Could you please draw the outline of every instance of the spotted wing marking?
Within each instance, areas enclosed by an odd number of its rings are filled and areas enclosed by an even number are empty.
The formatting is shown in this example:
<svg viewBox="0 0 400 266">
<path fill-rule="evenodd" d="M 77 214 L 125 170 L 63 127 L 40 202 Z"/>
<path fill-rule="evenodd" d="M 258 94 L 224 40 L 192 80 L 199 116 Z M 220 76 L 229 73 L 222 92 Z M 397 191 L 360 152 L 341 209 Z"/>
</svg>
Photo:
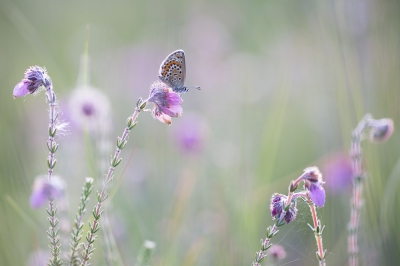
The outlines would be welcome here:
<svg viewBox="0 0 400 266">
<path fill-rule="evenodd" d="M 187 91 L 184 85 L 186 71 L 185 62 L 185 56 L 183 50 L 177 50 L 168 55 L 166 59 L 161 63 L 159 71 L 159 76 L 160 80 L 172 88 L 175 92 L 182 92 Z"/>
</svg>

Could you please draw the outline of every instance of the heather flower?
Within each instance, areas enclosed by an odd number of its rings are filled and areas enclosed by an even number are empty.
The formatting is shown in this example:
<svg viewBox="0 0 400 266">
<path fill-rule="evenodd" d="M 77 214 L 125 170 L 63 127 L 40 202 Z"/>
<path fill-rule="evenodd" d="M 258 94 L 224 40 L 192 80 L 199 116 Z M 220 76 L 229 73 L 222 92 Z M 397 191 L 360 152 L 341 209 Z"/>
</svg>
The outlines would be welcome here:
<svg viewBox="0 0 400 266">
<path fill-rule="evenodd" d="M 286 256 L 286 252 L 282 245 L 274 245 L 268 250 L 268 254 L 275 260 L 278 261 L 284 259 Z"/>
<path fill-rule="evenodd" d="M 322 175 L 318 168 L 314 166 L 315 167 L 309 167 L 305 169 L 304 170 L 304 174 L 302 177 L 303 180 L 306 180 L 313 183 L 319 183 L 323 182 L 322 179 Z"/>
<path fill-rule="evenodd" d="M 394 124 L 392 119 L 388 119 L 384 118 L 385 119 L 376 120 L 372 123 L 371 121 L 370 140 L 372 142 L 383 142 L 389 139 L 392 134 L 394 130 Z"/>
<path fill-rule="evenodd" d="M 72 93 L 69 100 L 69 113 L 71 121 L 73 124 L 80 128 L 86 128 L 89 132 L 93 132 L 99 130 L 108 130 L 111 126 L 109 122 L 110 119 L 111 107 L 110 103 L 106 95 L 105 95 L 99 90 L 89 86 L 83 86 L 75 89 Z"/>
<path fill-rule="evenodd" d="M 327 181 L 326 186 L 330 193 L 335 194 L 340 192 L 351 185 L 352 172 L 352 168 L 351 161 L 349 157 L 346 153 L 341 152 L 333 155 L 328 158 L 323 166 L 324 178 Z"/>
<path fill-rule="evenodd" d="M 53 200 L 60 197 L 64 195 L 64 182 L 58 176 L 53 176 L 50 182 L 47 178 L 43 177 L 36 178 L 34 184 L 32 193 L 30 197 L 30 204 L 32 208 L 36 209 L 42 207 L 49 200 Z"/>
<path fill-rule="evenodd" d="M 202 150 L 204 143 L 205 138 L 207 134 L 207 126 L 204 120 L 201 116 L 192 114 L 193 115 L 186 115 L 176 126 L 172 132 L 171 137 L 175 140 L 178 147 L 184 152 L 192 154 L 197 154 Z"/>
<path fill-rule="evenodd" d="M 274 220 L 278 220 L 278 223 L 280 223 L 282 218 L 281 219 L 282 211 L 285 211 L 284 210 L 287 199 L 287 196 L 281 194 L 276 193 L 272 195 L 271 199 L 270 208 L 271 216 L 272 216 Z M 286 223 L 289 223 L 295 219 L 297 214 L 297 210 L 296 203 L 295 199 L 291 201 L 289 209 L 285 212 L 283 217 Z"/>
<path fill-rule="evenodd" d="M 22 97 L 28 94 L 32 94 L 38 91 L 38 90 L 42 85 L 45 86 L 50 84 L 51 80 L 49 76 L 48 76 L 45 68 L 42 68 L 38 66 L 32 66 L 26 70 L 24 77 L 14 88 L 13 93 L 13 98 Z"/>
<path fill-rule="evenodd" d="M 311 199 L 315 205 L 319 207 L 323 207 L 325 203 L 326 196 L 325 194 L 325 190 L 322 185 L 323 183 L 324 182 L 318 183 L 313 183 L 306 181 L 305 183 L 305 187 L 308 191 L 308 194 Z"/>
<path fill-rule="evenodd" d="M 28 261 L 27 266 L 40 266 L 47 265 L 48 257 L 49 259 L 50 253 L 47 251 L 42 250 L 38 250 L 30 254 Z"/>
<path fill-rule="evenodd" d="M 173 90 L 163 83 L 158 80 L 151 85 L 149 98 L 146 101 L 154 103 L 153 116 L 161 122 L 167 124 L 171 124 L 171 117 L 177 117 L 182 115 L 182 108 L 180 105 L 183 101 L 178 93 L 173 92 Z"/>
</svg>

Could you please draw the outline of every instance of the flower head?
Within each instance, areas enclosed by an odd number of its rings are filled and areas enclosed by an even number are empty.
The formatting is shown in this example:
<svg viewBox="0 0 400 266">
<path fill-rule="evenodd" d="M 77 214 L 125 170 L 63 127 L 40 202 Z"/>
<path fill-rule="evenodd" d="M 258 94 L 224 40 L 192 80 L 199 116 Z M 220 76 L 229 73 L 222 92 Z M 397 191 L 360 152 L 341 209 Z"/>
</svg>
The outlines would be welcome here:
<svg viewBox="0 0 400 266">
<path fill-rule="evenodd" d="M 64 182 L 58 176 L 53 176 L 51 181 L 48 181 L 46 177 L 42 177 L 36 178 L 34 184 L 32 193 L 30 197 L 30 203 L 31 207 L 35 209 L 39 208 L 45 204 L 49 199 L 53 200 L 60 197 L 64 194 Z"/>
<path fill-rule="evenodd" d="M 28 94 L 32 94 L 38 91 L 39 87 L 43 86 L 47 86 L 51 84 L 51 80 L 47 73 L 46 69 L 38 66 L 32 66 L 26 70 L 24 77 L 14 88 L 13 93 L 13 98 L 22 97 Z"/>
<path fill-rule="evenodd" d="M 389 139 L 392 134 L 394 130 L 394 124 L 392 119 L 382 118 L 384 119 L 377 120 L 371 125 L 370 136 L 370 141 L 373 142 L 383 142 Z"/>
<path fill-rule="evenodd" d="M 182 108 L 180 105 L 183 101 L 178 93 L 173 92 L 173 90 L 163 83 L 158 80 L 151 85 L 149 98 L 146 101 L 154 103 L 153 116 L 161 122 L 167 124 L 171 124 L 171 117 L 177 117 L 182 115 Z"/>
<path fill-rule="evenodd" d="M 89 86 L 83 86 L 75 89 L 72 93 L 69 100 L 69 113 L 71 121 L 73 124 L 80 128 L 86 128 L 90 132 L 98 131 L 103 130 L 108 130 L 111 125 L 110 119 L 111 107 L 110 103 L 106 95 L 105 95 L 99 90 Z"/>
<path fill-rule="evenodd" d="M 323 182 L 322 179 L 322 175 L 320 171 L 317 167 L 313 166 L 315 167 L 309 167 L 305 169 L 304 170 L 303 178 L 301 179 L 314 183 L 319 183 Z"/>
<path fill-rule="evenodd" d="M 282 245 L 272 245 L 271 248 L 268 249 L 268 253 L 274 260 L 278 261 L 284 259 L 286 256 L 286 252 Z"/>
<path fill-rule="evenodd" d="M 282 194 L 274 193 L 271 198 L 270 208 L 271 216 L 273 217 L 274 221 L 275 219 L 279 221 L 281 218 L 282 213 L 284 210 L 287 198 L 288 197 Z M 284 219 L 286 223 L 290 223 L 291 221 L 295 220 L 297 213 L 296 201 L 292 200 L 289 208 L 284 214 Z"/>
</svg>

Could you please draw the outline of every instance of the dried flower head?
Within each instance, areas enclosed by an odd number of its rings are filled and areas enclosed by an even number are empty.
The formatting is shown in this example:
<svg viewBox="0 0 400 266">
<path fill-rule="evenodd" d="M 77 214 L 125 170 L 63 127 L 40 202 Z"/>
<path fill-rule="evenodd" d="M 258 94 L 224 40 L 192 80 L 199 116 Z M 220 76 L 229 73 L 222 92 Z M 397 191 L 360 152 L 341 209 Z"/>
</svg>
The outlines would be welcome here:
<svg viewBox="0 0 400 266">
<path fill-rule="evenodd" d="M 268 251 L 269 256 L 271 256 L 274 260 L 278 261 L 284 259 L 286 256 L 286 252 L 282 245 L 272 245 L 270 249 Z"/>
<path fill-rule="evenodd" d="M 167 124 L 171 124 L 171 117 L 177 117 L 182 115 L 182 108 L 180 105 L 183 101 L 178 93 L 173 92 L 173 90 L 163 83 L 158 80 L 151 85 L 149 98 L 146 101 L 154 103 L 153 116 L 161 122 Z"/>
<path fill-rule="evenodd" d="M 40 90 L 38 90 L 42 85 L 46 86 L 51 84 L 51 80 L 47 73 L 46 69 L 38 66 L 32 66 L 26 70 L 24 77 L 14 88 L 13 93 L 13 98 L 22 97 L 28 94 L 32 94 Z"/>
<path fill-rule="evenodd" d="M 274 220 L 278 220 L 279 223 L 281 218 L 282 212 L 284 212 L 285 204 L 286 204 L 287 196 L 286 196 L 282 194 L 274 193 L 271 198 L 270 209 L 271 215 Z M 290 223 L 291 221 L 295 220 L 297 213 L 296 200 L 291 200 L 289 209 L 285 212 L 283 217 L 286 223 Z"/>
<path fill-rule="evenodd" d="M 319 183 L 323 182 L 322 179 L 322 175 L 318 167 L 313 166 L 315 167 L 309 167 L 305 169 L 304 170 L 304 174 L 302 179 L 305 180 L 309 181 L 313 183 Z"/>
<path fill-rule="evenodd" d="M 35 179 L 32 193 L 30 197 L 30 203 L 31 207 L 35 209 L 39 208 L 45 204 L 49 199 L 53 200 L 60 197 L 64 195 L 64 189 L 65 185 L 63 180 L 57 176 L 53 176 L 51 180 L 52 181 L 48 181 L 46 177 L 39 177 Z"/>
<path fill-rule="evenodd" d="M 72 93 L 69 100 L 69 111 L 71 122 L 75 125 L 80 128 L 86 128 L 90 132 L 98 131 L 103 130 L 108 130 L 111 125 L 110 121 L 111 113 L 111 106 L 107 96 L 99 90 L 89 86 L 83 86 L 75 89 Z"/>
<path fill-rule="evenodd" d="M 373 142 L 383 142 L 389 139 L 393 133 L 394 129 L 394 124 L 392 119 L 382 118 L 384 119 L 376 120 L 375 119 L 374 123 L 371 123 L 370 137 L 370 141 Z"/>
</svg>

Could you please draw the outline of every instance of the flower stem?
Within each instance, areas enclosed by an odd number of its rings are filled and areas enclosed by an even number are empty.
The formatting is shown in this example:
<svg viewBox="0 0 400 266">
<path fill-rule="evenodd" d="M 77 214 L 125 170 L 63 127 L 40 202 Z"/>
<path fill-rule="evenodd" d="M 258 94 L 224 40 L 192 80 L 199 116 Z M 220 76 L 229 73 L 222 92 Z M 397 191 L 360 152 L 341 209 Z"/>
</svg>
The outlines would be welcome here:
<svg viewBox="0 0 400 266">
<path fill-rule="evenodd" d="M 47 145 L 49 152 L 47 160 L 48 169 L 48 173 L 47 177 L 49 182 L 52 180 L 53 170 L 56 164 L 55 153 L 58 148 L 58 145 L 55 140 L 56 133 L 57 133 L 56 122 L 58 115 L 55 109 L 56 103 L 56 96 L 53 89 L 51 82 L 46 80 L 46 97 L 49 104 L 49 127 L 48 132 L 49 136 L 48 138 Z M 58 244 L 60 240 L 60 236 L 58 234 L 59 230 L 57 226 L 58 226 L 58 220 L 55 216 L 57 212 L 57 208 L 58 207 L 54 206 L 53 199 L 49 198 L 49 208 L 46 210 L 49 215 L 48 219 L 50 224 L 50 228 L 47 232 L 50 245 L 50 249 L 52 256 L 49 260 L 49 265 L 55 265 L 57 266 L 62 264 L 60 257 L 60 244 Z"/>
<path fill-rule="evenodd" d="M 88 262 L 91 257 L 94 250 L 93 244 L 96 238 L 96 232 L 100 229 L 99 221 L 103 212 L 102 207 L 103 202 L 107 199 L 108 195 L 107 192 L 107 188 L 114 178 L 113 174 L 115 169 L 121 161 L 119 157 L 121 151 L 125 146 L 127 142 L 127 138 L 131 130 L 136 124 L 136 120 L 139 113 L 142 109 L 137 106 L 134 112 L 127 120 L 127 125 L 123 132 L 122 137 L 117 137 L 117 142 L 116 149 L 109 168 L 100 193 L 98 193 L 97 199 L 97 203 L 92 213 L 94 217 L 93 223 L 89 222 L 90 230 L 86 237 L 88 243 L 84 246 L 84 250 L 82 256 L 82 261 L 81 266 L 88 265 Z"/>
<path fill-rule="evenodd" d="M 86 180 L 82 190 L 81 200 L 78 211 L 72 231 L 70 243 L 71 251 L 69 262 L 69 266 L 75 266 L 79 265 L 81 261 L 78 257 L 79 241 L 81 240 L 82 234 L 83 223 L 82 221 L 83 217 L 86 212 L 86 206 L 89 199 L 89 196 L 93 188 L 93 178 L 86 178 Z"/>
<path fill-rule="evenodd" d="M 320 266 L 326 266 L 325 257 L 325 251 L 323 250 L 322 235 L 322 234 L 324 227 L 325 226 L 321 227 L 320 220 L 319 221 L 316 213 L 316 209 L 315 205 L 309 197 L 308 201 L 313 221 L 313 228 L 309 225 L 314 232 L 318 250 L 316 254 L 318 259 L 319 263 Z"/>
<path fill-rule="evenodd" d="M 272 226 L 270 226 L 265 230 L 267 231 L 267 235 L 265 239 L 263 240 L 261 240 L 261 246 L 260 251 L 256 253 L 255 260 L 252 264 L 252 266 L 260 266 L 262 261 L 267 257 L 266 251 L 273 245 L 271 244 L 270 243 L 271 239 L 279 232 L 278 227 L 276 223 Z"/>
<path fill-rule="evenodd" d="M 359 123 L 352 133 L 352 138 L 351 149 L 350 153 L 352 158 L 353 180 L 353 193 L 350 206 L 351 206 L 351 214 L 350 221 L 348 227 L 348 240 L 349 266 L 358 266 L 358 252 L 357 233 L 359 225 L 361 204 L 362 202 L 362 197 L 363 183 L 365 178 L 365 174 L 362 170 L 362 152 L 361 147 L 362 135 L 364 131 L 368 126 L 368 122 L 371 118 L 371 115 L 366 115 Z"/>
</svg>

